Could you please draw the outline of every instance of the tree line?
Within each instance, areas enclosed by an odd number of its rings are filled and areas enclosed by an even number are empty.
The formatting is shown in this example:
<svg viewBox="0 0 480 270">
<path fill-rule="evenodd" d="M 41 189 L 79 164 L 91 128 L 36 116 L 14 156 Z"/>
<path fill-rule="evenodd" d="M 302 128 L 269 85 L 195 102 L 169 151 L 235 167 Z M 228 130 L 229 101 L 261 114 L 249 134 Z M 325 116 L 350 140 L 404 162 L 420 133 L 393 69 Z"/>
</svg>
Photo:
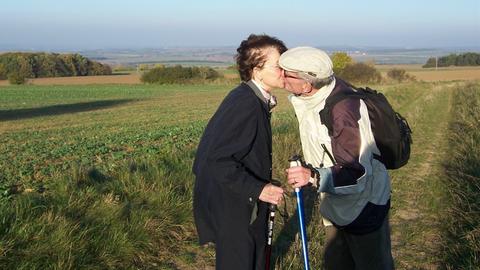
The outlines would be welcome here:
<svg viewBox="0 0 480 270">
<path fill-rule="evenodd" d="M 423 68 L 437 67 L 460 66 L 480 66 L 480 54 L 476 53 L 468 52 L 469 53 L 459 54 L 460 55 L 455 54 L 451 54 L 447 56 L 443 56 L 438 58 L 433 57 L 428 59 L 425 65 L 423 65 Z"/>
<path fill-rule="evenodd" d="M 91 60 L 79 54 L 38 53 L 14 52 L 0 54 L 0 79 L 23 78 L 59 77 L 70 76 L 108 75 L 112 73 L 110 66 Z"/>
<path fill-rule="evenodd" d="M 145 83 L 169 84 L 180 83 L 195 83 L 199 82 L 212 81 L 221 77 L 221 75 L 217 71 L 210 67 L 184 67 L 179 65 L 168 67 L 161 65 L 157 65 L 156 67 L 144 73 L 141 77 L 141 81 Z"/>
<path fill-rule="evenodd" d="M 386 78 L 382 78 L 381 72 L 376 69 L 374 63 L 355 62 L 351 56 L 344 52 L 334 52 L 331 56 L 334 74 L 343 79 L 352 83 L 362 84 L 379 83 L 386 80 L 389 81 L 397 82 L 416 81 L 415 77 L 407 73 L 404 69 L 394 68 L 389 70 L 386 74 Z"/>
</svg>

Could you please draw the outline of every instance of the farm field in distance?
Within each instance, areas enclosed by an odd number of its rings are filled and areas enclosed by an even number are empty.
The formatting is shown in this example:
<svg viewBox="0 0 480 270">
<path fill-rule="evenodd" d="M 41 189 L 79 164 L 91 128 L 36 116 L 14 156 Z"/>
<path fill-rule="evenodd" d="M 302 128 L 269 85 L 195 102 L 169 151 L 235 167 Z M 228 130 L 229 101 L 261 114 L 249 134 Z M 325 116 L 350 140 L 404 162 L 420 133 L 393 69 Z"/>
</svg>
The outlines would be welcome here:
<svg viewBox="0 0 480 270">
<path fill-rule="evenodd" d="M 386 77 L 387 71 L 394 68 L 403 69 L 409 74 L 414 76 L 417 80 L 429 82 L 438 81 L 465 80 L 480 80 L 480 67 L 457 67 L 439 68 L 436 70 L 433 68 L 422 68 L 422 65 L 414 64 L 399 64 L 395 65 L 376 65 L 377 70 L 381 72 L 383 77 Z M 140 84 L 140 74 L 134 71 L 106 76 L 65 77 L 41 78 L 28 79 L 27 84 L 40 85 L 72 85 L 95 84 Z M 238 78 L 238 74 L 224 68 L 218 68 L 220 72 L 222 72 L 226 78 L 233 79 Z M 9 85 L 8 80 L 0 80 L 0 86 L 5 86 Z"/>
<path fill-rule="evenodd" d="M 439 69 L 431 68 L 422 68 L 422 65 L 376 65 L 375 67 L 381 72 L 384 77 L 386 77 L 386 72 L 392 68 L 403 69 L 409 74 L 414 76 L 417 80 L 422 81 L 430 82 L 441 81 L 464 80 L 480 80 L 480 67 L 455 67 L 437 68 Z"/>
<path fill-rule="evenodd" d="M 135 80 L 135 74 L 111 76 L 33 79 L 31 85 L 11 86 L 0 80 L 0 246 L 0 269 L 214 269 L 214 256 L 212 248 L 198 247 L 191 208 L 193 181 L 191 166 L 196 148 L 204 127 L 222 99 L 235 84 L 175 85 L 143 85 Z M 478 261 L 479 231 L 449 231 L 449 227 L 458 229 L 463 217 L 447 218 L 453 212 L 465 209 L 467 228 L 478 228 L 478 193 L 479 182 L 478 154 L 479 136 L 480 68 L 458 68 L 423 71 L 419 66 L 401 67 L 424 82 L 375 85 L 371 86 L 385 93 L 394 107 L 408 119 L 413 131 L 414 141 L 411 160 L 405 168 L 391 172 L 393 189 L 391 214 L 393 255 L 397 269 L 472 269 Z M 289 156 L 301 150 L 297 134 L 297 122 L 284 90 L 275 90 L 279 103 L 272 117 L 274 168 L 274 178 L 285 182 L 284 170 Z M 287 196 L 285 209 L 290 216 L 277 219 L 274 235 L 274 256 L 276 269 L 301 269 L 300 242 L 295 235 L 298 228 L 294 218 L 295 200 Z M 306 192 L 306 201 L 311 264 L 312 269 L 320 269 L 323 230 L 318 212 L 318 201 L 314 192 Z M 472 181 L 471 193 L 451 197 L 452 189 L 445 180 L 459 175 Z M 470 156 L 461 146 L 453 144 L 457 135 L 468 139 L 464 144 L 474 151 Z M 457 204 L 455 197 L 474 197 L 466 204 Z M 383 72 L 391 68 L 377 66 Z M 472 73 L 472 78 L 460 77 Z M 461 247 L 454 244 L 460 238 Z"/>
</svg>

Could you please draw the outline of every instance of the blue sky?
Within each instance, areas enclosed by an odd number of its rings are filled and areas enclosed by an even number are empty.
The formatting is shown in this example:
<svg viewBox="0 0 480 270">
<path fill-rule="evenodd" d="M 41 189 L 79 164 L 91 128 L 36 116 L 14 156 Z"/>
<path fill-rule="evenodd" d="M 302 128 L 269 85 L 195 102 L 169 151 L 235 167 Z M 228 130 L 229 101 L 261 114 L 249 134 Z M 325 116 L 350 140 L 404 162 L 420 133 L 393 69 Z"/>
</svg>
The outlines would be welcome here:
<svg viewBox="0 0 480 270">
<path fill-rule="evenodd" d="M 191 0 L 115 0 L 2 0 L 0 7 L 0 47 L 56 49 L 155 48 L 169 46 L 237 46 L 239 42 L 251 33 L 265 33 L 280 38 L 289 46 L 307 45 L 316 46 L 379 46 L 413 48 L 480 47 L 480 0 L 411 0 L 395 1 L 381 0 L 345 1 L 297 0 L 293 1 L 269 0 L 218 1 L 214 0 L 195 1 Z"/>
</svg>

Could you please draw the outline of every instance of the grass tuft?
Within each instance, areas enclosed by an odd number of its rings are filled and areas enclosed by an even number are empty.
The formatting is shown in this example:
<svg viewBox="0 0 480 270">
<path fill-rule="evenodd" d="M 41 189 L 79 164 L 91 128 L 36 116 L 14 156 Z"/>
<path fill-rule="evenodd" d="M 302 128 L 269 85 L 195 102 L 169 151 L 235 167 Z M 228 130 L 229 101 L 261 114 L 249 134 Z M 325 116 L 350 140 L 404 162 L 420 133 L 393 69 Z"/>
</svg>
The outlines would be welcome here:
<svg viewBox="0 0 480 270">
<path fill-rule="evenodd" d="M 452 118 L 449 129 L 449 143 L 451 151 L 450 156 L 444 166 L 447 176 L 444 182 L 447 191 L 448 206 L 444 214 L 443 234 L 444 244 L 443 249 L 445 266 L 449 269 L 476 269 L 480 264 L 480 132 L 478 128 L 480 124 L 480 88 L 478 84 L 469 84 L 463 89 L 459 89 L 455 92 Z"/>
</svg>

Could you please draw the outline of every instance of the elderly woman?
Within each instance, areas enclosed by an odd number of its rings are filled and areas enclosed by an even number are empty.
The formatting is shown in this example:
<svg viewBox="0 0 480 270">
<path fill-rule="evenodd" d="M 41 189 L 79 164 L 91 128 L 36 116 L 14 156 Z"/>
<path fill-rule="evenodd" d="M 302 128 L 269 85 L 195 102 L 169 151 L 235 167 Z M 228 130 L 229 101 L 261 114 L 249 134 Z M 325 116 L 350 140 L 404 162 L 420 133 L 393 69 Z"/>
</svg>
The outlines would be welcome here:
<svg viewBox="0 0 480 270">
<path fill-rule="evenodd" d="M 268 203 L 278 204 L 282 198 L 283 189 L 270 184 L 272 173 L 272 147 L 270 117 L 270 106 L 275 102 L 270 90 L 284 87 L 283 73 L 278 64 L 279 57 L 286 49 L 284 43 L 276 38 L 265 35 L 252 35 L 242 42 L 237 50 L 236 60 L 242 83 L 228 94 L 208 123 L 200 142 L 193 167 L 193 171 L 196 177 L 193 202 L 194 216 L 200 244 L 215 243 L 216 253 L 216 269 L 265 269 L 265 255 Z"/>
</svg>

